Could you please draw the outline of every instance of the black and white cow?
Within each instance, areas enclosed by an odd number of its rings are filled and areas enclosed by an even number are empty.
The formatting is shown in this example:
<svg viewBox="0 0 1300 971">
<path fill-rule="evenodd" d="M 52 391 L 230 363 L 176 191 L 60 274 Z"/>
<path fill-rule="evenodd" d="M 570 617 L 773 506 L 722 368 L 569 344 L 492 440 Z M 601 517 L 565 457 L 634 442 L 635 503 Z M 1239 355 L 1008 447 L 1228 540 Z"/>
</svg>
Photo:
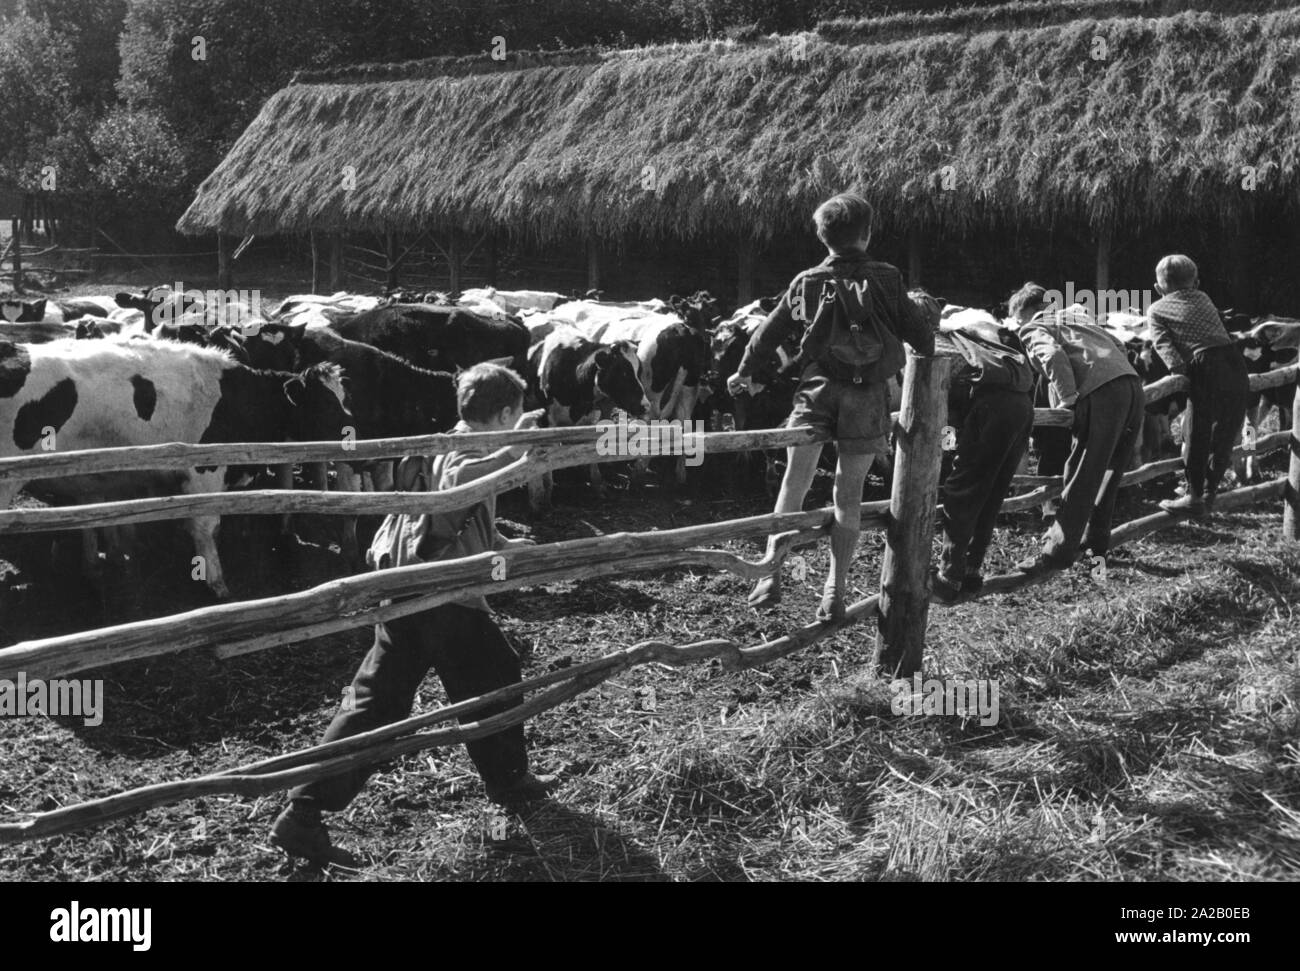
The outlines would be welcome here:
<svg viewBox="0 0 1300 971">
<path fill-rule="evenodd" d="M 515 319 L 492 320 L 460 308 L 422 304 L 379 307 L 331 324 L 332 329 L 345 338 L 367 344 L 395 355 L 420 368 L 453 372 L 489 360 L 510 359 L 521 372 L 529 345 L 528 329 Z"/>
<path fill-rule="evenodd" d="M 1247 332 L 1234 335 L 1238 347 L 1245 359 L 1248 374 L 1261 374 L 1296 363 L 1300 354 L 1300 322 L 1289 318 L 1263 317 Z M 1274 405 L 1278 408 L 1279 431 L 1290 429 L 1292 425 L 1292 410 L 1296 389 L 1295 383 L 1250 393 L 1246 421 L 1257 433 L 1265 417 Z M 1238 460 L 1236 467 L 1237 474 L 1244 482 L 1255 478 L 1258 470 L 1252 458 Z"/>
<path fill-rule="evenodd" d="M 44 297 L 24 299 L 13 293 L 0 299 L 0 323 L 45 323 L 54 324 L 70 322 L 85 316 L 105 318 L 114 308 L 113 298 L 96 296 L 68 298 L 57 300 Z"/>
<path fill-rule="evenodd" d="M 639 364 L 635 348 L 629 341 L 603 345 L 589 340 L 572 328 L 562 328 L 554 331 L 528 352 L 527 376 L 531 397 L 546 410 L 545 422 L 552 427 L 590 424 L 620 408 L 635 418 L 645 417 L 649 405 L 637 374 Z M 530 507 L 536 512 L 549 505 L 552 481 L 549 472 L 529 484 Z M 599 467 L 594 464 L 589 468 L 591 485 L 600 493 L 604 489 Z"/>
<path fill-rule="evenodd" d="M 341 440 L 354 420 L 348 410 L 340 370 L 332 365 L 317 366 L 298 374 L 253 370 L 237 363 L 221 351 L 176 342 L 109 340 L 66 340 L 29 347 L 0 341 L 0 456 L 170 443 L 269 442 L 288 440 Z M 187 494 L 224 491 L 225 467 L 204 467 L 175 470 L 63 476 L 26 483 L 0 482 L 0 508 L 7 508 L 20 488 L 45 501 L 59 505 L 182 493 Z M 219 516 L 191 518 L 186 527 L 204 561 L 206 582 L 219 598 L 229 596 L 216 546 Z"/>
<path fill-rule="evenodd" d="M 266 324 L 241 339 L 244 358 L 252 367 L 293 370 L 324 363 L 341 365 L 359 440 L 432 434 L 449 430 L 456 424 L 458 412 L 455 376 L 449 373 L 418 368 L 398 357 L 364 343 L 348 340 L 328 329 Z M 391 461 L 368 463 L 337 463 L 337 485 L 340 491 L 360 491 L 360 472 L 371 472 L 376 490 L 392 488 Z M 345 519 L 342 542 L 345 556 L 359 561 L 355 518 Z M 323 486 L 323 467 L 315 475 Z"/>
</svg>

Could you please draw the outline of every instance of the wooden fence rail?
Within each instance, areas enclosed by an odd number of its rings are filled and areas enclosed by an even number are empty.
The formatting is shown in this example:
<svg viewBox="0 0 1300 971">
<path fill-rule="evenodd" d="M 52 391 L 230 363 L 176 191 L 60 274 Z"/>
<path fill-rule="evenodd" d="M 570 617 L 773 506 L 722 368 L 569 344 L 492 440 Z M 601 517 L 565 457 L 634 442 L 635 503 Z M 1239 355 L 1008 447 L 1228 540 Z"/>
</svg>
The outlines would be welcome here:
<svg viewBox="0 0 1300 971">
<path fill-rule="evenodd" d="M 802 648 L 866 618 L 880 616 L 877 669 L 905 678 L 920 666 L 928 600 L 923 578 L 933 532 L 945 365 L 909 355 L 891 502 L 862 504 L 864 529 L 886 529 L 887 549 L 879 594 L 851 605 L 842 621 L 817 624 L 747 649 L 722 637 L 676 646 L 652 641 L 361 735 L 194 779 L 148 786 L 0 825 L 0 842 L 46 837 L 113 819 L 141 810 L 215 792 L 259 795 L 426 748 L 484 737 L 556 706 L 631 666 L 654 662 L 681 664 L 717 657 L 730 669 L 760 664 Z M 832 509 L 808 512 L 768 515 L 641 534 L 618 534 L 496 552 L 339 579 L 298 594 L 216 606 L 99 630 L 22 643 L 0 651 L 0 677 L 50 678 L 122 661 L 202 647 L 228 657 L 416 612 L 449 600 L 553 581 L 703 564 L 749 579 L 778 568 L 791 549 L 820 540 L 832 520 Z M 1300 514 L 1300 394 L 1293 408 L 1293 429 L 1260 439 L 1255 454 L 1291 447 L 1290 476 L 1220 495 L 1219 509 L 1237 508 L 1265 498 L 1286 497 L 1285 534 L 1294 540 Z M 817 441 L 810 433 L 715 433 L 719 452 Z M 552 433 L 543 461 L 586 463 L 598 429 L 556 431 L 594 437 L 569 439 Z M 698 548 L 696 544 L 775 534 L 781 535 L 771 556 L 752 563 L 724 550 Z M 1184 520 L 1162 512 L 1120 525 L 1111 535 L 1115 546 Z M 1060 490 L 1060 479 L 1022 477 L 1035 490 L 1006 500 L 1006 512 L 1034 505 Z M 426 732 L 419 729 L 478 711 L 511 696 L 520 700 L 512 709 L 474 723 Z M 469 437 L 428 436 L 420 445 L 394 439 L 377 447 L 431 451 L 465 443 Z M 1124 486 L 1180 470 L 1181 459 L 1154 462 L 1126 474 Z M 983 594 L 1001 593 L 1048 578 L 1017 574 L 987 579 Z M 1252 387 L 1275 387 L 1296 381 L 1300 368 L 1295 366 L 1252 378 Z M 1174 376 L 1146 388 L 1148 402 L 1184 389 L 1187 380 Z M 505 472 L 531 477 L 538 466 L 517 463 Z M 31 466 L 10 466 L 2 474 L 31 477 Z M 413 510 L 412 494 L 402 494 L 402 510 Z M 504 479 L 490 483 L 489 491 L 501 490 Z M 1063 424 L 1056 413 L 1041 423 Z M 455 498 L 462 508 L 470 500 L 463 493 Z M 372 493 L 366 512 L 376 512 Z"/>
</svg>

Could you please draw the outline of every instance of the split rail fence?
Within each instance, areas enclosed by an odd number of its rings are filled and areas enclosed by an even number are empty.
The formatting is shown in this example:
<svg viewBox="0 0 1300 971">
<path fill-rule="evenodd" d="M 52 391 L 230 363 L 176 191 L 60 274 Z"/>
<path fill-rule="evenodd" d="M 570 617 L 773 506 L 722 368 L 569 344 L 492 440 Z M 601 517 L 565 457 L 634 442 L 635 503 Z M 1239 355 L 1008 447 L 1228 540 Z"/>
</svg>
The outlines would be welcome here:
<svg viewBox="0 0 1300 971">
<path fill-rule="evenodd" d="M 350 738 L 185 780 L 156 784 L 0 823 L 0 843 L 49 837 L 155 807 L 215 793 L 257 796 L 420 750 L 484 737 L 544 712 L 632 667 L 652 663 L 680 666 L 718 657 L 729 671 L 770 663 L 869 618 L 877 618 L 875 669 L 884 676 L 910 678 L 922 665 L 929 601 L 928 581 L 946 414 L 948 360 L 908 356 L 898 423 L 891 499 L 863 504 L 862 529 L 885 531 L 886 545 L 878 593 L 849 605 L 844 620 L 814 624 L 753 646 L 719 636 L 682 645 L 652 640 Z M 452 600 L 559 581 L 695 567 L 723 570 L 748 581 L 779 569 L 790 552 L 827 536 L 833 510 L 821 510 L 765 515 L 644 533 L 623 533 L 523 547 L 337 579 L 307 590 L 275 597 L 215 605 L 183 613 L 20 643 L 0 650 L 0 679 L 63 677 L 105 665 L 189 650 L 206 650 L 223 659 L 409 615 Z M 0 534 L 91 528 L 208 515 L 303 513 L 346 515 L 454 510 L 527 482 L 542 472 L 610 460 L 595 453 L 600 428 L 585 427 L 322 443 L 167 445 L 26 456 L 0 460 L 0 479 L 28 481 L 62 474 L 314 461 L 356 461 L 443 452 L 454 447 L 529 444 L 529 454 L 490 476 L 444 492 L 376 494 L 265 490 L 143 499 L 67 507 L 0 511 Z M 1291 450 L 1287 476 L 1220 494 L 1216 508 L 1226 511 L 1266 499 L 1284 499 L 1283 537 L 1300 542 L 1300 398 L 1296 395 L 1291 429 L 1265 436 L 1240 454 Z M 699 445 L 708 454 L 788 447 L 825 440 L 806 428 L 701 434 Z M 1030 489 L 1005 501 L 1006 512 L 1033 508 L 1061 493 L 1061 477 L 1016 476 L 1014 484 Z M 1182 520 L 1159 511 L 1119 526 L 1112 533 L 1115 547 Z M 706 545 L 774 535 L 780 537 L 772 554 L 754 562 Z M 1124 475 L 1125 487 L 1181 471 L 1181 458 L 1151 462 Z M 987 579 L 982 595 L 1001 593 L 1049 578 L 1015 573 Z M 1252 376 L 1255 391 L 1297 383 L 1300 365 Z M 1175 375 L 1145 387 L 1148 405 L 1188 388 L 1187 379 Z M 515 707 L 481 720 L 434 728 L 513 698 Z M 1038 408 L 1035 425 L 1069 427 L 1072 412 Z"/>
</svg>

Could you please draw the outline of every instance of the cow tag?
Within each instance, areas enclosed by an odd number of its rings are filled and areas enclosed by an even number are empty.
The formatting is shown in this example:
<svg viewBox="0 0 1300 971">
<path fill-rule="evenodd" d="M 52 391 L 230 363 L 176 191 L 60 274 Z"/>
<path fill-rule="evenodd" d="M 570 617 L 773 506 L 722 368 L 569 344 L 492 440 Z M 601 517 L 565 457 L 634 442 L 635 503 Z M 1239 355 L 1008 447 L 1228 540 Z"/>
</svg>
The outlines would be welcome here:
<svg viewBox="0 0 1300 971">
<path fill-rule="evenodd" d="M 721 430 L 727 432 L 735 431 L 736 429 L 734 414 L 728 413 L 722 413 L 720 422 Z"/>
<path fill-rule="evenodd" d="M 944 451 L 952 451 L 956 449 L 957 443 L 956 429 L 951 425 L 943 427 L 941 446 Z"/>
<path fill-rule="evenodd" d="M 21 316 L 22 310 L 21 304 L 11 303 L 5 302 L 0 310 L 7 321 L 14 322 Z"/>
<path fill-rule="evenodd" d="M 1257 442 L 1257 432 L 1253 425 L 1247 424 L 1242 433 L 1242 446 L 1244 451 L 1253 452 L 1256 450 Z"/>
<path fill-rule="evenodd" d="M 1257 361 L 1262 357 L 1262 350 L 1259 348 L 1247 348 L 1242 351 L 1244 357 L 1250 360 Z"/>
</svg>

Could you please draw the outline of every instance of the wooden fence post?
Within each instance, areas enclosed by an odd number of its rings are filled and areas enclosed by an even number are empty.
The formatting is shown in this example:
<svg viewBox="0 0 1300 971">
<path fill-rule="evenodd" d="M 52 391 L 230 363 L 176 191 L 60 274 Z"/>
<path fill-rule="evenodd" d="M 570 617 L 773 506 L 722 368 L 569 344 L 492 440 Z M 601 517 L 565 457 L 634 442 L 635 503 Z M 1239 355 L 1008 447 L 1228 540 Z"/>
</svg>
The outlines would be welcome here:
<svg viewBox="0 0 1300 971">
<path fill-rule="evenodd" d="M 909 350 L 902 390 L 902 401 L 896 433 L 896 450 L 890 505 L 890 522 L 886 530 L 887 544 L 881 572 L 880 612 L 876 645 L 876 669 L 882 676 L 908 679 L 922 668 L 929 600 L 928 581 L 941 460 L 942 431 L 947 419 L 947 390 L 950 362 L 946 357 L 919 357 Z"/>
<path fill-rule="evenodd" d="M 1285 498 L 1283 532 L 1283 541 L 1300 542 L 1300 372 L 1297 376 L 1298 382 L 1297 391 L 1293 404 L 1288 484 L 1284 494 Z"/>
</svg>

